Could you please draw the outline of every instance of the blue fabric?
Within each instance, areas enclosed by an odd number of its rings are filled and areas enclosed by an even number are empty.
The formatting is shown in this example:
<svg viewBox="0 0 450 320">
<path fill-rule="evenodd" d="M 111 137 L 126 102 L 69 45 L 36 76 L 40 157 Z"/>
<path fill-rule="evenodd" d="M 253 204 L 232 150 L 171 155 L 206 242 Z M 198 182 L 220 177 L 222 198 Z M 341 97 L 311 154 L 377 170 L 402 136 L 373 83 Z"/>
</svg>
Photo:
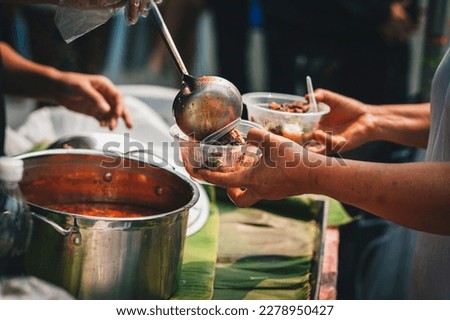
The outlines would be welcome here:
<svg viewBox="0 0 450 320">
<path fill-rule="evenodd" d="M 263 16 L 261 4 L 260 0 L 252 0 L 250 4 L 250 10 L 249 14 L 250 26 L 254 28 L 261 28 L 263 24 Z"/>
</svg>

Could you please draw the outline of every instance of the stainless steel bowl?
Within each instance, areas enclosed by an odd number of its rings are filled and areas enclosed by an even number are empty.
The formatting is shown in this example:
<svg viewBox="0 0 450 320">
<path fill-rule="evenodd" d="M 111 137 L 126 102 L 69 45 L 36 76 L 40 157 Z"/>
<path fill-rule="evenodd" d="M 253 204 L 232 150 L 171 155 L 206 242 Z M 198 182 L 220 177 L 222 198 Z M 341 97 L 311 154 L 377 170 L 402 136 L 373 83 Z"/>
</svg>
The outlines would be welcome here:
<svg viewBox="0 0 450 320">
<path fill-rule="evenodd" d="M 144 163 L 132 158 L 90 150 L 48 150 L 19 156 L 24 162 L 24 175 L 21 188 L 34 213 L 35 219 L 32 239 L 27 254 L 27 272 L 63 287 L 78 299 L 168 299 L 176 290 L 181 268 L 188 213 L 199 197 L 198 188 L 187 178 L 173 171 Z M 101 204 L 131 204 L 149 208 L 149 214 L 156 211 L 160 213 L 139 217 L 108 217 L 83 215 L 77 212 L 66 212 L 50 209 L 51 205 L 68 203 Z"/>
</svg>

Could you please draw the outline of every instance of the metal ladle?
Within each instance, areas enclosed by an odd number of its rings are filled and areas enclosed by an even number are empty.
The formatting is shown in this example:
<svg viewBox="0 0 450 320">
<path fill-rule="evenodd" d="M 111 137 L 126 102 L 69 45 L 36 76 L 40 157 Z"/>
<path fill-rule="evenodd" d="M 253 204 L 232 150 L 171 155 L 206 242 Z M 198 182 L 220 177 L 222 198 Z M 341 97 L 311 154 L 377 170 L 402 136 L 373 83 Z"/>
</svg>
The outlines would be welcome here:
<svg viewBox="0 0 450 320">
<path fill-rule="evenodd" d="M 182 83 L 183 87 L 177 95 L 173 103 L 172 110 L 175 120 L 181 131 L 199 141 L 241 117 L 243 107 L 241 94 L 235 86 L 227 80 L 216 76 L 203 76 L 199 78 L 195 78 L 189 74 L 174 43 L 172 38 L 155 2 L 152 1 L 149 7 L 151 15 L 174 62 L 182 78 Z"/>
</svg>

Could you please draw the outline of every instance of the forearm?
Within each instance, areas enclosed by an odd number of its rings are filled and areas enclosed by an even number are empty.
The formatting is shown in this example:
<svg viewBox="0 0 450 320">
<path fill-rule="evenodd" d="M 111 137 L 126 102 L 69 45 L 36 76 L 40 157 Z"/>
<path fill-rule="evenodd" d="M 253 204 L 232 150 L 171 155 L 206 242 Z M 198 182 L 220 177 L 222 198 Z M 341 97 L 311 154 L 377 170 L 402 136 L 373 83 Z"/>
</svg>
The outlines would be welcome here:
<svg viewBox="0 0 450 320">
<path fill-rule="evenodd" d="M 324 194 L 343 202 L 356 206 L 381 217 L 410 228 L 437 233 L 450 234 L 450 185 L 449 181 L 450 173 L 450 163 L 442 162 L 430 163 L 384 164 L 346 160 L 344 165 L 342 159 L 319 157 L 323 163 L 316 168 L 310 170 L 310 180 L 313 187 L 312 193 Z M 324 165 L 327 159 L 329 165 Z"/>
<path fill-rule="evenodd" d="M 383 140 L 398 143 L 404 145 L 423 148 L 427 147 L 430 124 L 430 103 L 424 103 L 421 104 L 389 105 L 370 107 L 370 112 L 374 125 L 372 140 Z"/>
<path fill-rule="evenodd" d="M 61 76 L 61 72 L 51 67 L 35 63 L 29 60 L 25 59 L 15 52 L 12 48 L 5 44 L 1 43 L 0 46 L 1 55 L 4 67 L 4 92 L 8 94 L 22 96 L 30 97 L 49 102 L 56 103 L 58 102 L 56 97 L 60 91 L 58 78 Z"/>
</svg>

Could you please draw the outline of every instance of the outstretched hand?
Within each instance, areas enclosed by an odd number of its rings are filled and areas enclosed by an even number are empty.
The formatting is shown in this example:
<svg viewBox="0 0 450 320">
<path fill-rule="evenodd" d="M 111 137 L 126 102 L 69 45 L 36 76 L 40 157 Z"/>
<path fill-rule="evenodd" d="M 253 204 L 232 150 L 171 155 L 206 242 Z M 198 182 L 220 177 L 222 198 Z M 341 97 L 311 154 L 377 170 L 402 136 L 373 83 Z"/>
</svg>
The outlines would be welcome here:
<svg viewBox="0 0 450 320">
<path fill-rule="evenodd" d="M 314 144 L 307 150 L 319 153 L 333 154 L 333 153 L 349 151 L 371 141 L 374 124 L 370 112 L 371 106 L 354 99 L 323 89 L 317 89 L 315 93 L 316 100 L 329 105 L 331 109 L 330 113 L 323 116 L 313 137 L 320 145 Z"/>
<path fill-rule="evenodd" d="M 300 194 L 308 192 L 311 185 L 309 180 L 308 169 L 319 166 L 324 157 L 316 154 L 310 153 L 295 142 L 264 130 L 257 129 L 253 129 L 248 132 L 247 141 L 256 146 L 262 151 L 262 155 L 258 162 L 254 167 L 240 171 L 225 173 L 196 168 L 190 163 L 185 162 L 186 169 L 190 175 L 194 177 L 227 189 L 227 192 L 230 198 L 237 206 L 246 207 L 251 205 L 262 199 L 273 200 L 281 199 L 291 195 Z"/>
<path fill-rule="evenodd" d="M 92 116 L 98 120 L 102 126 L 107 126 L 112 130 L 117 127 L 118 119 L 122 118 L 128 128 L 132 128 L 132 120 L 128 110 L 124 104 L 122 95 L 115 85 L 106 77 L 98 75 L 92 75 L 68 72 L 64 72 L 60 78 L 61 88 L 57 94 L 57 101 L 69 109 L 81 113 Z"/>
</svg>

